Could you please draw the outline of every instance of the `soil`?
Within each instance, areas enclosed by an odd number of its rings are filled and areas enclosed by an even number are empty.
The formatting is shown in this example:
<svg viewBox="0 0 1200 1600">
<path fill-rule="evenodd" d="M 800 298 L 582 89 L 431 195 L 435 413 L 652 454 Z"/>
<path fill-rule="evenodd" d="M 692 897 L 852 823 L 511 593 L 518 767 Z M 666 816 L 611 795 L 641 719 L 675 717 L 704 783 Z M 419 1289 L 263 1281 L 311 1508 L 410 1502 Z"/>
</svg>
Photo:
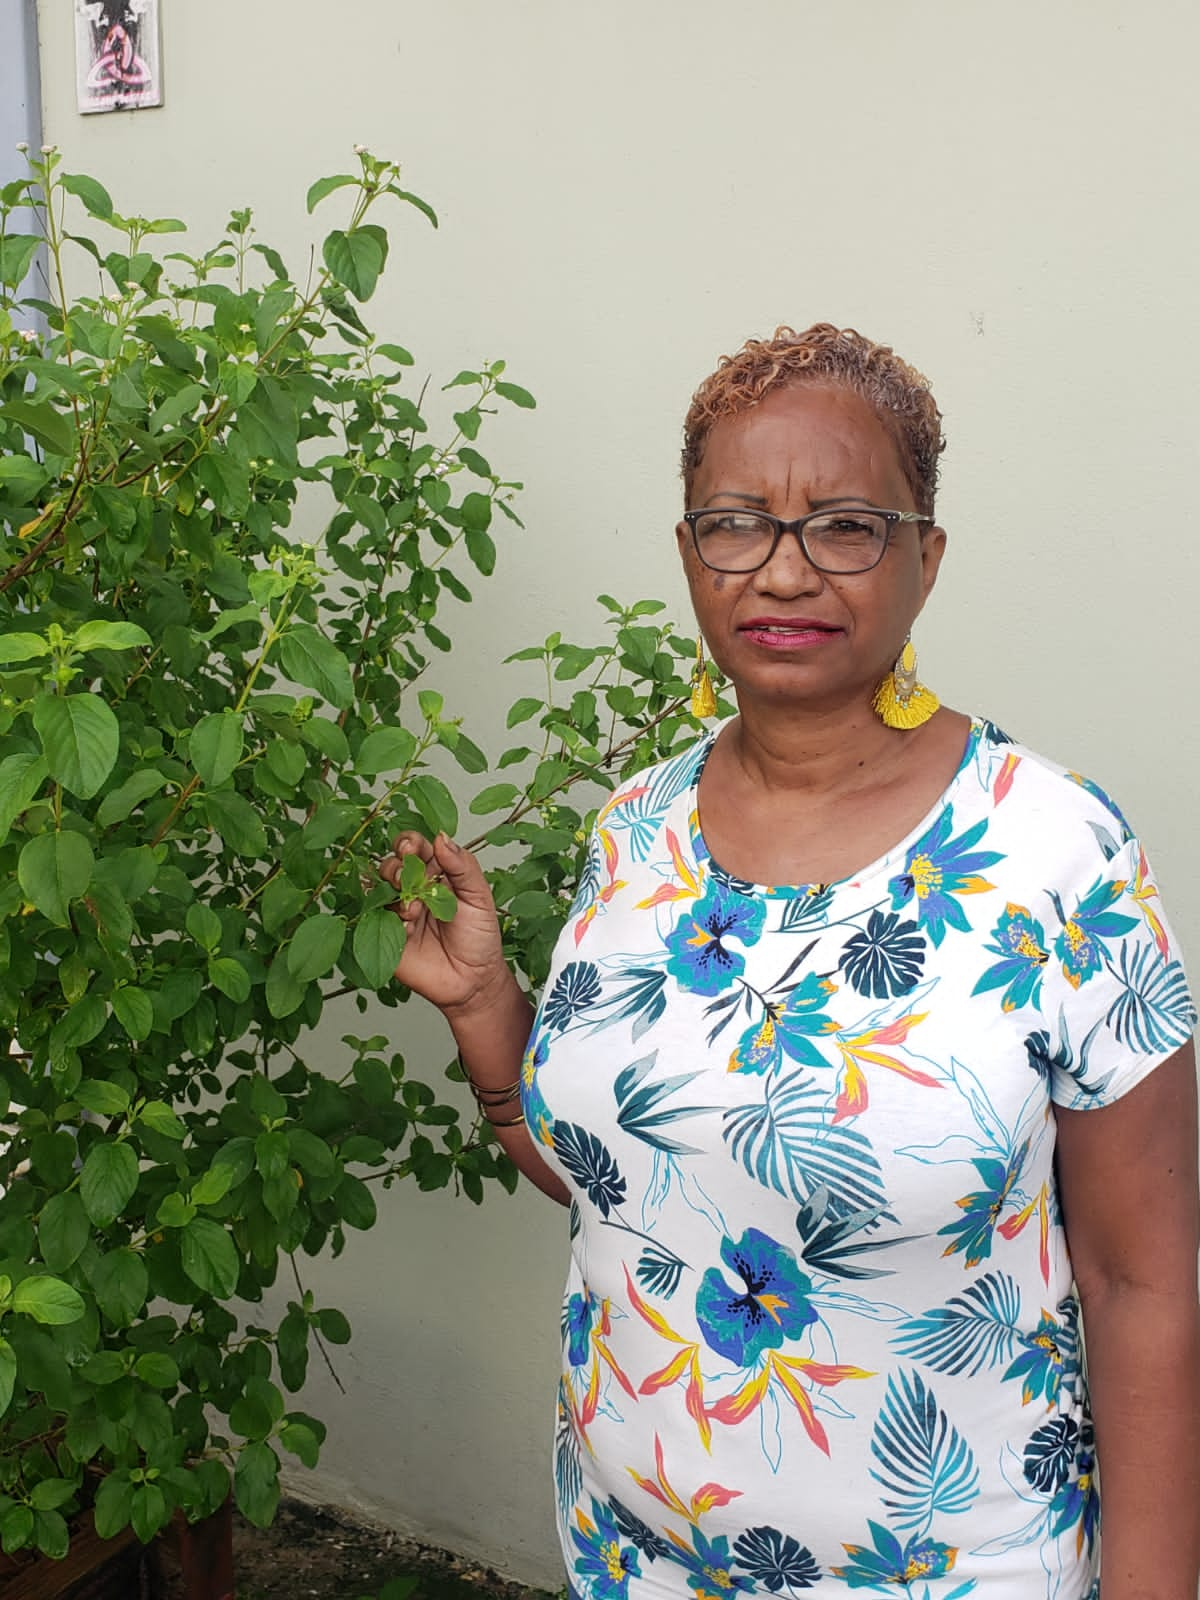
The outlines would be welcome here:
<svg viewBox="0 0 1200 1600">
<path fill-rule="evenodd" d="M 408 1600 L 556 1600 L 552 1595 L 508 1581 L 484 1565 L 327 1509 L 285 1499 L 271 1528 L 259 1531 L 235 1516 L 234 1549 L 237 1600 L 357 1600 L 376 1597 L 386 1581 L 414 1575 L 419 1581 Z"/>
</svg>

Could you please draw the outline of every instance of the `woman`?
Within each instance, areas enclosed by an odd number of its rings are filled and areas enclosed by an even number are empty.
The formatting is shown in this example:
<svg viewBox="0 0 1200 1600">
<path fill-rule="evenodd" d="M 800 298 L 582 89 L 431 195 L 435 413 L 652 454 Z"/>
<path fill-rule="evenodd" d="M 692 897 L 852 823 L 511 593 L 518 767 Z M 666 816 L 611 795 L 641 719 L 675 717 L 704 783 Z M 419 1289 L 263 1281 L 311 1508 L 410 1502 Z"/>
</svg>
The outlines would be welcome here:
<svg viewBox="0 0 1200 1600">
<path fill-rule="evenodd" d="M 624 783 L 599 812 L 588 866 L 535 1019 L 504 964 L 494 910 L 479 865 L 449 840 L 401 836 L 382 871 L 394 883 L 410 850 L 444 872 L 460 903 L 449 925 L 402 905 L 410 936 L 397 976 L 445 1011 L 484 1111 L 527 1177 L 574 1212 L 555 1464 L 561 1531 L 572 1586 L 589 1600 L 859 1589 L 923 1596 L 1074 1597 L 1099 1593 L 1098 1456 L 1104 1478 L 1104 1600 L 1194 1599 L 1200 1555 L 1194 1011 L 1144 854 L 1118 810 L 1097 788 L 938 702 L 915 678 L 908 635 L 935 583 L 947 538 L 933 518 L 941 420 L 924 379 L 884 347 L 823 325 L 747 344 L 698 390 L 685 425 L 686 515 L 676 531 L 701 635 L 738 696 L 739 715 L 686 754 Z M 1087 1333 L 1091 1403 L 1080 1350 L 1080 1304 Z"/>
</svg>

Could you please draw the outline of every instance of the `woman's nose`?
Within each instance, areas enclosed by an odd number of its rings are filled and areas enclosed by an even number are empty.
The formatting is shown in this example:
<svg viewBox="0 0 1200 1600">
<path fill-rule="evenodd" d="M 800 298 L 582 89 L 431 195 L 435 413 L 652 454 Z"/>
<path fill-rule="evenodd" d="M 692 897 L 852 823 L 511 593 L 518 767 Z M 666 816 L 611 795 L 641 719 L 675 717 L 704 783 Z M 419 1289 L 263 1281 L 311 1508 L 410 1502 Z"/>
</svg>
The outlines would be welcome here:
<svg viewBox="0 0 1200 1600">
<path fill-rule="evenodd" d="M 818 593 L 824 586 L 824 576 L 810 561 L 797 530 L 788 529 L 783 531 L 768 561 L 755 575 L 759 592 L 786 595 Z"/>
</svg>

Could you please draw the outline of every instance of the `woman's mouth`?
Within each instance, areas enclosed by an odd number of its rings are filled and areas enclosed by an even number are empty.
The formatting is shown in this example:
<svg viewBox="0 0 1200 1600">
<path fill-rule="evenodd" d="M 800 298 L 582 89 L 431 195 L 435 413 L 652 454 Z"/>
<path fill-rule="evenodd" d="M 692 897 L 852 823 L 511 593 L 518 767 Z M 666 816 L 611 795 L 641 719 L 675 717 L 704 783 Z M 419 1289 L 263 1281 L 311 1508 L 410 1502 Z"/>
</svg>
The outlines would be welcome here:
<svg viewBox="0 0 1200 1600">
<path fill-rule="evenodd" d="M 789 650 L 809 648 L 827 643 L 843 635 L 843 630 L 815 619 L 801 618 L 755 618 L 740 627 L 738 631 L 750 641 L 769 649 Z"/>
</svg>

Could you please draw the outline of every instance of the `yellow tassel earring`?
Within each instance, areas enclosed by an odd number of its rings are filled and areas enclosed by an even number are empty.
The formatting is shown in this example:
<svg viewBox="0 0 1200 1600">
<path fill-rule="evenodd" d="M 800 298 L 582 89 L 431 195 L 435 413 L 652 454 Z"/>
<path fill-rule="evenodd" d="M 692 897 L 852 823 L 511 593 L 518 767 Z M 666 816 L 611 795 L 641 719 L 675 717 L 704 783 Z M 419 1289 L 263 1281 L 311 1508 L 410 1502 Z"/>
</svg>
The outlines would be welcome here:
<svg viewBox="0 0 1200 1600">
<path fill-rule="evenodd" d="M 927 722 L 939 708 L 940 701 L 932 691 L 918 681 L 915 648 L 907 638 L 892 671 L 886 676 L 876 691 L 873 702 L 875 712 L 887 726 L 899 729 L 913 729 Z"/>
<path fill-rule="evenodd" d="M 691 676 L 690 710 L 693 717 L 703 719 L 715 716 L 717 708 L 716 700 L 705 656 L 702 636 L 698 634 L 696 645 L 696 659 Z"/>
</svg>

